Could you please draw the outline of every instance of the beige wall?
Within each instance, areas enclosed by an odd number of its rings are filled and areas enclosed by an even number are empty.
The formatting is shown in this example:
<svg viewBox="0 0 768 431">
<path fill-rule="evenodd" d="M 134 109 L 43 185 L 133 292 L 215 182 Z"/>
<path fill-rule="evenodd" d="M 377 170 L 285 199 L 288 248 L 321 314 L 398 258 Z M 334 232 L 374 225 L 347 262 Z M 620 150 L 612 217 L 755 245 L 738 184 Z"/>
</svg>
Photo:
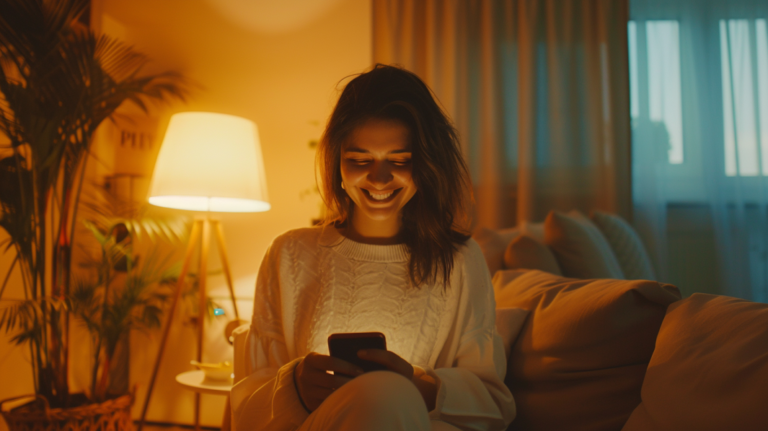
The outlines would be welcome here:
<svg viewBox="0 0 768 431">
<path fill-rule="evenodd" d="M 261 0 L 94 0 L 95 26 L 126 41 L 155 60 L 148 71 L 174 70 L 182 72 L 199 85 L 188 102 L 157 110 L 150 119 L 140 119 L 136 125 L 124 127 L 154 136 L 156 142 L 160 142 L 171 113 L 196 110 L 228 113 L 253 120 L 259 127 L 272 210 L 264 213 L 221 215 L 241 312 L 249 317 L 256 273 L 263 254 L 274 237 L 291 228 L 308 226 L 311 218 L 317 215 L 319 199 L 314 196 L 300 198 L 301 193 L 314 185 L 313 153 L 307 142 L 318 138 L 337 96 L 337 84 L 343 77 L 365 70 L 371 63 L 371 8 L 369 0 L 297 0 L 276 2 Z M 175 373 L 189 369 L 188 361 L 194 357 L 195 339 L 192 329 L 178 321 L 174 327 L 149 411 L 149 421 L 192 423 L 192 393 L 181 389 L 173 380 Z M 4 334 L 0 334 L 0 399 L 33 390 L 31 377 L 21 349 L 11 349 Z M 134 415 L 138 417 L 159 337 L 159 333 L 147 337 L 139 333 L 132 338 L 132 378 L 140 385 Z M 105 152 L 107 168 L 91 170 L 96 177 L 111 169 L 118 173 L 148 174 L 158 147 L 141 150 L 110 150 Z M 213 323 L 208 330 L 207 359 L 213 361 L 227 358 L 231 353 L 221 334 L 226 318 Z M 202 425 L 219 426 L 223 409 L 223 397 L 203 396 Z M 214 289 L 213 295 L 223 299 L 223 276 L 209 277 L 209 287 Z M 107 145 L 119 135 L 113 130 L 100 133 L 101 146 Z M 213 270 L 221 268 L 215 248 L 208 267 Z M 0 276 L 10 262 L 7 254 L 0 259 Z M 136 187 L 139 194 L 146 188 L 146 180 L 138 179 Z"/>
</svg>

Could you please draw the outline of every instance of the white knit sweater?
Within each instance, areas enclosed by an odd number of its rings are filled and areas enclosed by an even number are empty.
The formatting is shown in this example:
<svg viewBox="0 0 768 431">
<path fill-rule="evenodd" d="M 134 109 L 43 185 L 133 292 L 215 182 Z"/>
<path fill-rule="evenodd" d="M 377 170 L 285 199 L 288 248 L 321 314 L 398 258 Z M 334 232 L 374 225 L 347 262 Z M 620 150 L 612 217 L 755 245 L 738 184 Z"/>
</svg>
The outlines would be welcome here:
<svg viewBox="0 0 768 431">
<path fill-rule="evenodd" d="M 293 366 L 310 351 L 328 354 L 327 337 L 334 332 L 384 332 L 388 348 L 415 366 L 421 367 L 438 382 L 437 405 L 429 416 L 464 429 L 503 429 L 515 417 L 515 405 L 511 394 L 503 382 L 506 362 L 501 340 L 495 330 L 495 303 L 489 273 L 479 246 L 471 239 L 457 252 L 448 290 L 444 290 L 442 283 L 415 288 L 410 285 L 408 274 L 409 251 L 405 245 L 373 245 L 358 243 L 343 237 L 333 226 L 291 230 L 273 241 L 260 267 L 256 288 L 253 318 L 242 357 L 236 357 L 236 383 L 231 395 L 233 422 L 236 431 L 255 430 L 290 430 L 298 428 L 308 415 L 299 402 L 293 382 Z"/>
</svg>

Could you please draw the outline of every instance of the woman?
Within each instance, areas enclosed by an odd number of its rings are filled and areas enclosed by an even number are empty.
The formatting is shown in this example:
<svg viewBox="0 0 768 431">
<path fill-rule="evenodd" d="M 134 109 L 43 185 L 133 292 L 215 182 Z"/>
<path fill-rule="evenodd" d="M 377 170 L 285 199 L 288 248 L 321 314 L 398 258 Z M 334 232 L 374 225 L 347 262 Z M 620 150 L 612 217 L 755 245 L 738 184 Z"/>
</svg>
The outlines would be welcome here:
<svg viewBox="0 0 768 431">
<path fill-rule="evenodd" d="M 488 270 L 478 245 L 461 229 L 467 218 L 468 176 L 455 131 L 426 86 L 416 75 L 396 67 L 380 65 L 352 80 L 344 89 L 327 125 L 318 153 L 323 196 L 334 215 L 324 226 L 290 231 L 277 238 L 267 252 L 258 275 L 254 312 L 244 360 L 247 376 L 232 389 L 233 420 L 237 430 L 402 430 L 504 429 L 515 416 L 514 400 L 503 382 L 506 365 L 503 349 L 494 328 L 495 304 Z M 388 351 L 371 349 L 359 352 L 360 358 L 381 364 L 388 370 L 363 373 L 356 366 L 328 355 L 327 338 L 332 333 L 376 331 L 385 334 Z"/>
</svg>

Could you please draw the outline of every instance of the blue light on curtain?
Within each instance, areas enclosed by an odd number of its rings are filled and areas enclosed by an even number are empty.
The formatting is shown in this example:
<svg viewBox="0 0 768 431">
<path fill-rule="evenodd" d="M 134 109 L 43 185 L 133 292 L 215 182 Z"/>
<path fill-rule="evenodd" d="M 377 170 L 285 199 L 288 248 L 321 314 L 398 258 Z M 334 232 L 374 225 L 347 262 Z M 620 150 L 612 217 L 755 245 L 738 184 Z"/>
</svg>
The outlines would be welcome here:
<svg viewBox="0 0 768 431">
<path fill-rule="evenodd" d="M 759 0 L 631 0 L 628 30 L 631 110 L 633 131 L 633 194 L 635 222 L 649 244 L 662 278 L 677 284 L 688 294 L 697 291 L 725 294 L 763 302 L 768 301 L 768 30 L 768 2 Z"/>
</svg>

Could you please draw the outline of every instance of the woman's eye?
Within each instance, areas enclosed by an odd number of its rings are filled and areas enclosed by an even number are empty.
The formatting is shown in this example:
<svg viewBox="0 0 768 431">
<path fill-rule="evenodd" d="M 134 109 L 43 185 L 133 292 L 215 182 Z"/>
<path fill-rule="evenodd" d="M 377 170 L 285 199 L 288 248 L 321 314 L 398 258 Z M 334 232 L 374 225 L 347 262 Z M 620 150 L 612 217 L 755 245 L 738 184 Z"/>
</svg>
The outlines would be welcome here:
<svg viewBox="0 0 768 431">
<path fill-rule="evenodd" d="M 412 161 L 409 159 L 405 159 L 401 160 L 393 160 L 390 162 L 397 166 L 407 166 Z"/>
<path fill-rule="evenodd" d="M 359 165 L 364 165 L 370 162 L 370 160 L 366 159 L 360 159 L 352 158 L 348 158 L 347 161 L 354 164 Z"/>
</svg>

